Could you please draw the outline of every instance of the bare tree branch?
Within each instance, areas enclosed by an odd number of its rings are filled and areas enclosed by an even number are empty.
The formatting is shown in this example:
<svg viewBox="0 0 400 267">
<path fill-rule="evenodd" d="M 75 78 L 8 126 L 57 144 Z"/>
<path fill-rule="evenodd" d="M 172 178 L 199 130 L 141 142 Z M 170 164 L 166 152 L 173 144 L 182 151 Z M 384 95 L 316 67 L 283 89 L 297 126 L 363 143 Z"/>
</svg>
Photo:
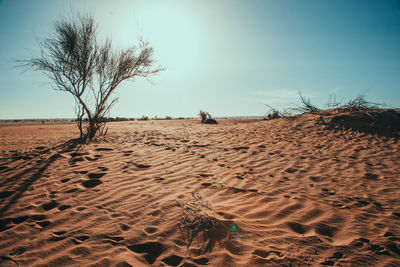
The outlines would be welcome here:
<svg viewBox="0 0 400 267">
<path fill-rule="evenodd" d="M 100 45 L 97 40 L 97 26 L 92 15 L 83 16 L 79 15 L 74 19 L 70 21 L 63 19 L 55 23 L 53 36 L 39 43 L 41 50 L 40 57 L 19 61 L 20 66 L 42 72 L 52 81 L 54 89 L 70 93 L 74 98 L 76 103 L 75 112 L 77 116 L 77 122 L 82 138 L 92 140 L 98 133 L 103 131 L 107 118 L 111 109 L 117 102 L 118 98 L 110 99 L 119 84 L 126 80 L 134 80 L 138 77 L 147 78 L 165 69 L 158 67 L 154 67 L 153 48 L 141 38 L 139 38 L 139 47 L 134 46 L 124 49 L 117 53 L 113 51 L 111 41 L 107 40 L 104 44 Z M 85 133 L 83 127 L 83 116 L 89 118 Z"/>
</svg>

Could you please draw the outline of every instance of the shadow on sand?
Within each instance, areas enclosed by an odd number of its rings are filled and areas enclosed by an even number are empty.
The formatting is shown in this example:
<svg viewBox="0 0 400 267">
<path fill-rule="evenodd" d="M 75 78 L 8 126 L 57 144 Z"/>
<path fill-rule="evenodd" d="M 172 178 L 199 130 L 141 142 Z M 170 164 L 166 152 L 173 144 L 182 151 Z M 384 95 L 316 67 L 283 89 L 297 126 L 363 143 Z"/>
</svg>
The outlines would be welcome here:
<svg viewBox="0 0 400 267">
<path fill-rule="evenodd" d="M 33 165 L 29 168 L 25 169 L 18 173 L 10 177 L 6 178 L 5 174 L 11 169 L 7 168 L 0 169 L 0 174 L 4 180 L 0 181 L 0 187 L 4 190 L 0 192 L 0 201 L 1 205 L 0 210 L 0 218 L 5 216 L 2 215 L 8 211 L 13 204 L 17 203 L 19 198 L 36 182 L 51 165 L 53 163 L 64 153 L 80 150 L 82 143 L 79 139 L 73 139 L 50 148 L 42 147 L 35 148 L 35 151 L 31 151 L 24 153 L 15 153 L 9 157 L 9 161 L 5 163 L 7 165 L 16 161 L 24 160 L 24 162 L 17 166 L 17 168 L 23 164 L 32 161 Z M 36 159 L 41 156 L 45 159 Z"/>
</svg>

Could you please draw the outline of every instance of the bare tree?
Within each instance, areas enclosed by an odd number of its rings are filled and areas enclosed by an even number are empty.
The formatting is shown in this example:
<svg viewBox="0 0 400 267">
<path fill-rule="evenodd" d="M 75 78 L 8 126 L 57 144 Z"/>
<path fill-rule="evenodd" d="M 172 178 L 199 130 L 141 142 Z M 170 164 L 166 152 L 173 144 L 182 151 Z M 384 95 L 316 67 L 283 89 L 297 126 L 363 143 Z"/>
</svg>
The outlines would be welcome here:
<svg viewBox="0 0 400 267">
<path fill-rule="evenodd" d="M 40 57 L 27 60 L 22 60 L 23 66 L 44 72 L 53 82 L 53 89 L 71 93 L 76 102 L 75 112 L 77 116 L 77 125 L 80 132 L 80 138 L 89 141 L 98 135 L 106 134 L 105 126 L 110 110 L 119 99 L 112 95 L 119 84 L 126 80 L 133 80 L 138 77 L 148 78 L 164 69 L 160 67 L 154 67 L 153 48 L 141 38 L 139 38 L 139 47 L 135 46 L 115 52 L 112 47 L 111 41 L 107 40 L 104 44 L 100 44 L 97 39 L 97 26 L 92 15 L 82 16 L 78 15 L 76 19 L 69 21 L 65 19 L 55 23 L 54 36 L 40 42 L 41 50 Z M 84 117 L 88 119 L 86 124 L 84 121 Z"/>
</svg>

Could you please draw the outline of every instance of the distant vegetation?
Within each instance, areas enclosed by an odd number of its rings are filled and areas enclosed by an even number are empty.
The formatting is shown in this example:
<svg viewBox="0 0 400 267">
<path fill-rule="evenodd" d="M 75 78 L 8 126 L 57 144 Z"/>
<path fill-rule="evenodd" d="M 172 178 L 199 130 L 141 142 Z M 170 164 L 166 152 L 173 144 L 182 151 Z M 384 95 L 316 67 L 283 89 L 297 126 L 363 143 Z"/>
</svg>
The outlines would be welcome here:
<svg viewBox="0 0 400 267">
<path fill-rule="evenodd" d="M 367 101 L 364 94 L 360 94 L 355 98 L 343 103 L 337 102 L 335 98 L 328 103 L 326 107 L 331 108 L 339 112 L 362 112 L 367 113 L 374 110 L 381 109 L 384 104 L 380 104 Z M 323 110 L 311 103 L 310 99 L 303 96 L 300 91 L 299 95 L 301 104 L 296 107 L 292 108 L 288 108 L 282 111 L 280 111 L 267 104 L 266 105 L 269 109 L 265 116 L 267 120 L 285 117 L 289 117 L 299 113 L 313 113 L 318 112 Z"/>
<path fill-rule="evenodd" d="M 149 117 L 144 115 L 142 117 L 137 120 L 141 121 L 145 121 L 149 120 Z"/>
<path fill-rule="evenodd" d="M 94 20 L 93 16 L 78 16 L 70 21 L 62 19 L 55 24 L 52 36 L 40 42 L 41 53 L 40 57 L 20 61 L 23 67 L 44 72 L 53 82 L 53 89 L 68 92 L 73 96 L 76 104 L 75 109 L 77 125 L 80 132 L 80 139 L 90 141 L 98 135 L 104 135 L 106 131 L 105 127 L 110 110 L 118 99 L 113 94 L 118 85 L 127 80 L 133 80 L 138 77 L 148 78 L 163 70 L 161 67 L 154 67 L 153 48 L 141 38 L 139 38 L 139 47 L 133 46 L 126 49 L 114 50 L 110 40 L 102 43 L 97 39 L 97 25 Z"/>
<path fill-rule="evenodd" d="M 213 116 L 209 115 L 211 114 L 205 111 L 201 110 L 200 109 L 199 116 L 201 120 L 201 123 L 210 124 L 217 124 L 217 121 L 211 117 Z"/>
<path fill-rule="evenodd" d="M 323 110 L 311 103 L 310 99 L 307 99 L 300 94 L 300 98 L 301 102 L 300 106 L 282 111 L 275 109 L 268 105 L 267 106 L 270 110 L 266 115 L 266 120 L 270 120 L 283 117 L 290 118 L 295 118 L 294 114 L 303 113 L 314 113 L 320 116 L 318 122 L 328 129 L 350 129 L 358 131 L 376 134 L 381 136 L 396 137 L 396 138 L 400 137 L 400 109 L 384 109 L 382 104 L 375 103 L 367 101 L 364 94 L 361 94 L 354 98 L 342 103 L 336 101 L 336 98 L 331 99 L 327 106 L 332 109 Z"/>
</svg>

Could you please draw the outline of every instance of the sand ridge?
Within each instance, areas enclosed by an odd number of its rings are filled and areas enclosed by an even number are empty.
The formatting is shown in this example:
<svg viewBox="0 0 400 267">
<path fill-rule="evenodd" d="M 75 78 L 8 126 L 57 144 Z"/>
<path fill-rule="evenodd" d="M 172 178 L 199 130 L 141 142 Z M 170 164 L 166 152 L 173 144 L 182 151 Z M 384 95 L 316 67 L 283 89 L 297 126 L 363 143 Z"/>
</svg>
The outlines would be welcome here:
<svg viewBox="0 0 400 267">
<path fill-rule="evenodd" d="M 69 140 L 78 135 L 74 124 L 0 127 L 0 177 L 1 196 L 0 246 L 1 264 L 28 266 L 204 266 L 313 266 L 326 265 L 349 266 L 400 266 L 400 223 L 399 177 L 400 149 L 398 138 L 344 129 L 328 129 L 316 114 L 305 114 L 292 119 L 285 118 L 268 121 L 246 121 L 220 120 L 218 125 L 201 125 L 198 120 L 145 121 L 109 123 L 108 135 L 98 142 L 83 145 Z M 211 252 L 199 254 L 203 239 L 195 240 L 188 251 L 177 224 L 180 211 L 175 200 L 189 201 L 193 192 L 199 192 L 213 207 L 209 214 L 219 221 L 210 241 Z"/>
</svg>

